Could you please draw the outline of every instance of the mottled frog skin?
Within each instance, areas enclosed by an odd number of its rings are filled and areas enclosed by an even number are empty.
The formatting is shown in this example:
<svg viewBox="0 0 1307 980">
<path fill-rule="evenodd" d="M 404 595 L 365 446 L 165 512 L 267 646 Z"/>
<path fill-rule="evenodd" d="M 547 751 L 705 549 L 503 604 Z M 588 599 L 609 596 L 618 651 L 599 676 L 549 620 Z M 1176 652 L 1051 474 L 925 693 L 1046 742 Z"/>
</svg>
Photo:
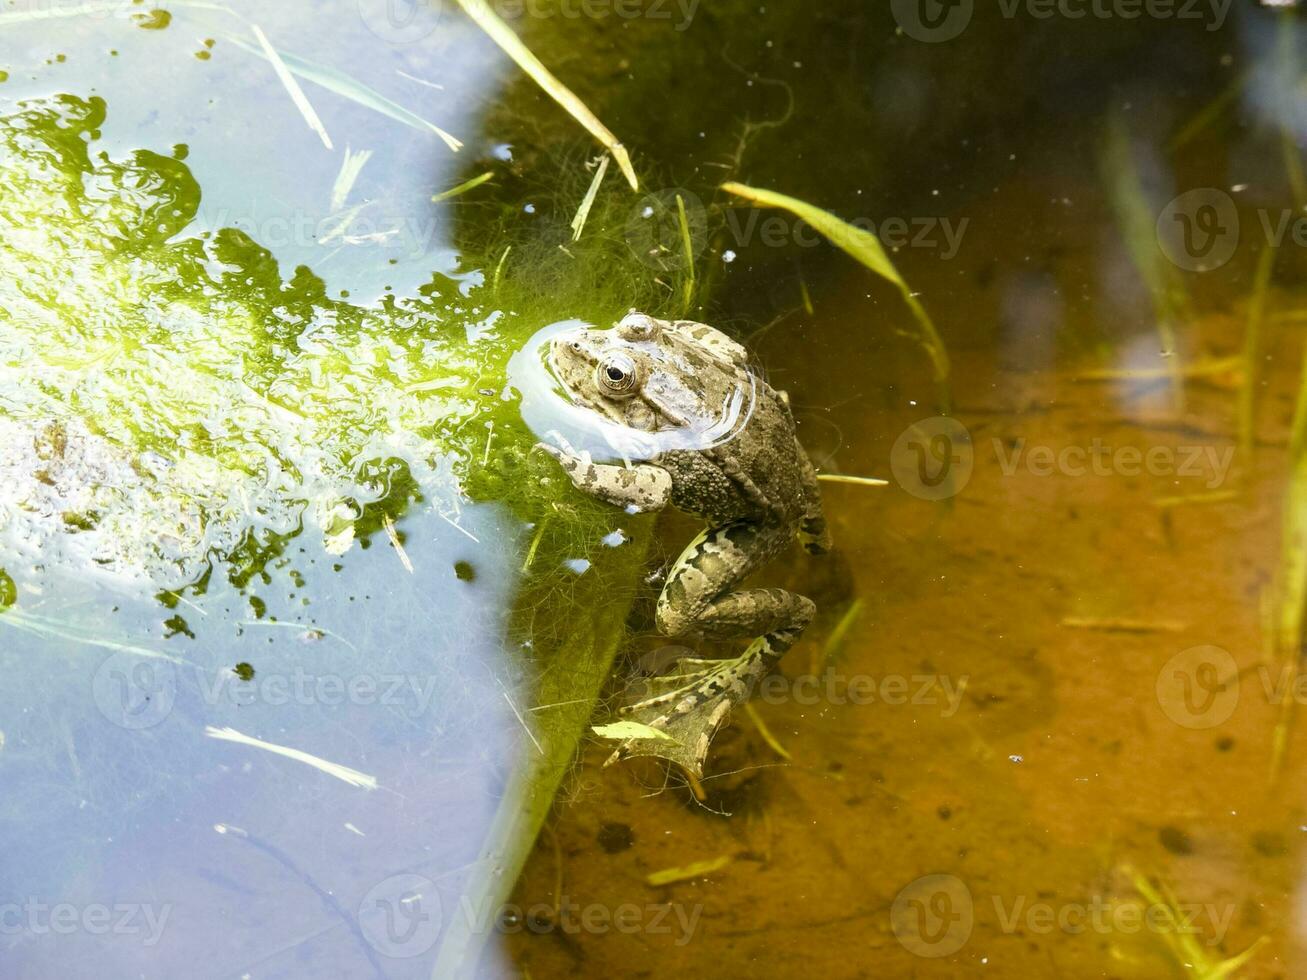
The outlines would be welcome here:
<svg viewBox="0 0 1307 980">
<path fill-rule="evenodd" d="M 608 762 L 639 755 L 661 755 L 700 775 L 710 741 L 734 707 L 747 700 L 755 682 L 771 669 L 811 621 L 815 608 L 808 598 L 775 588 L 736 590 L 741 581 L 799 539 L 810 552 L 821 553 L 830 547 L 815 472 L 798 440 L 788 400 L 750 370 L 746 349 L 713 327 L 689 321 L 670 322 L 633 312 L 610 330 L 575 328 L 553 338 L 548 356 L 551 369 L 573 401 L 619 425 L 663 436 L 658 453 L 635 464 L 601 464 L 567 446 L 540 445 L 557 459 L 578 489 L 634 513 L 660 510 L 669 504 L 704 519 L 708 527 L 686 548 L 669 573 L 657 604 L 657 626 L 667 637 L 695 633 L 722 638 L 752 638 L 742 655 L 728 660 L 682 659 L 671 674 L 655 679 L 655 695 L 623 710 L 632 719 L 669 736 L 626 739 Z"/>
</svg>

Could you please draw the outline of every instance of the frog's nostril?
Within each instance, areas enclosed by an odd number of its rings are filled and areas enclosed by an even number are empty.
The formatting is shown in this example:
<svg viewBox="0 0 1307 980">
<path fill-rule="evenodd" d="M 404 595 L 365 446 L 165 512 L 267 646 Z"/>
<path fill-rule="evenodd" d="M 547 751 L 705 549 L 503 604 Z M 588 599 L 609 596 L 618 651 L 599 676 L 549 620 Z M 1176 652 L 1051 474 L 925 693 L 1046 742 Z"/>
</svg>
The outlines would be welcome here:
<svg viewBox="0 0 1307 980">
<path fill-rule="evenodd" d="M 575 352 L 580 353 L 582 350 L 582 344 L 578 341 L 572 341 L 569 346 Z"/>
</svg>

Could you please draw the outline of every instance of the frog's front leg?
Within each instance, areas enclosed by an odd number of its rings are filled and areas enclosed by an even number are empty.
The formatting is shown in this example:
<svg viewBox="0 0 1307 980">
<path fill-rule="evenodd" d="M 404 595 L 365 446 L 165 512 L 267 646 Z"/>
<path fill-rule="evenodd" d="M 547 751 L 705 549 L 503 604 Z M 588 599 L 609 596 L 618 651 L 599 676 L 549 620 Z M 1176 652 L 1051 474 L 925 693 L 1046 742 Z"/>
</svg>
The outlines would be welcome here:
<svg viewBox="0 0 1307 980">
<path fill-rule="evenodd" d="M 670 574 L 658 602 L 657 617 L 660 632 L 672 636 L 698 631 L 713 637 L 756 637 L 739 658 L 718 661 L 682 660 L 672 674 L 654 680 L 654 685 L 669 689 L 623 710 L 632 719 L 668 737 L 628 738 L 610 759 L 609 764 L 631 756 L 654 755 L 673 760 L 699 776 L 711 739 L 734 707 L 747 701 L 757 681 L 767 674 L 810 623 L 816 607 L 808 598 L 779 589 L 731 590 L 742 580 L 789 545 L 795 533 L 791 527 L 738 522 L 704 532 L 686 549 Z"/>
<path fill-rule="evenodd" d="M 540 442 L 537 447 L 556 458 L 575 486 L 584 492 L 633 513 L 640 513 L 660 510 L 667 506 L 672 492 L 672 477 L 666 470 L 651 464 L 628 466 L 594 463 L 588 452 L 576 453 Z"/>
</svg>

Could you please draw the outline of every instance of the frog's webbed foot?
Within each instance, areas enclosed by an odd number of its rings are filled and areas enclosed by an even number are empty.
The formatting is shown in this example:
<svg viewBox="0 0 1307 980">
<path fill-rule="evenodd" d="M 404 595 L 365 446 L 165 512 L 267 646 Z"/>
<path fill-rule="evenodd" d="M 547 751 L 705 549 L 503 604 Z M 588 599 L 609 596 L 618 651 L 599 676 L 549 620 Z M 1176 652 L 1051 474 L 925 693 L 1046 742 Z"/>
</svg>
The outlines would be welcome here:
<svg viewBox="0 0 1307 980">
<path fill-rule="evenodd" d="M 606 762 L 606 766 L 625 759 L 642 756 L 656 756 L 676 763 L 699 777 L 711 740 L 729 716 L 731 709 L 747 701 L 757 681 L 767 672 L 774 661 L 755 649 L 761 644 L 760 639 L 740 658 L 729 660 L 681 659 L 672 673 L 645 681 L 653 696 L 622 709 L 620 713 L 624 718 L 661 733 L 663 737 L 627 737 Z"/>
<path fill-rule="evenodd" d="M 740 657 L 726 660 L 680 659 L 672 673 L 647 681 L 653 695 L 622 710 L 621 715 L 667 737 L 628 737 L 604 764 L 609 765 L 630 757 L 655 756 L 675 762 L 699 778 L 712 739 L 728 718 L 732 709 L 748 701 L 757 683 L 770 671 L 810 622 L 815 608 L 809 599 L 778 590 L 761 590 L 751 593 L 738 593 L 714 605 L 719 613 L 726 614 L 746 606 L 756 615 L 763 606 L 763 616 L 776 623 L 775 627 L 754 641 Z"/>
<path fill-rule="evenodd" d="M 756 683 L 772 669 L 811 621 L 815 608 L 809 599 L 777 588 L 730 592 L 732 586 L 786 546 L 793 539 L 793 529 L 786 525 L 769 526 L 740 521 L 703 532 L 682 554 L 662 591 L 657 606 L 658 631 L 670 637 L 696 632 L 715 638 L 756 637 L 746 651 L 736 659 L 708 661 L 682 659 L 671 673 L 648 682 L 651 695 L 622 711 L 627 719 L 654 731 L 625 739 L 607 764 L 636 756 L 655 756 L 668 759 L 699 776 L 712 738 L 729 717 L 731 709 L 747 701 Z"/>
</svg>

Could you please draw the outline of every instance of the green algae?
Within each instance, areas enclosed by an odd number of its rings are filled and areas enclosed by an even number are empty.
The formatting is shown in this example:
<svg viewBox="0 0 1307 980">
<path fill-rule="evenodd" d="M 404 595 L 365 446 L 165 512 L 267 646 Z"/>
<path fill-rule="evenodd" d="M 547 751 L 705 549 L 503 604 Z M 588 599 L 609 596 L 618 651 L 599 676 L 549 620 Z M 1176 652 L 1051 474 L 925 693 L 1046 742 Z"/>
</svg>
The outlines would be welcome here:
<svg viewBox="0 0 1307 980">
<path fill-rule="evenodd" d="M 554 312 L 532 317 L 504 308 L 521 287 L 502 288 L 494 306 L 483 305 L 483 273 L 473 269 L 452 278 L 437 274 L 416 296 L 363 307 L 327 296 L 323 282 L 304 266 L 285 279 L 272 254 L 240 230 L 185 236 L 202 194 L 183 161 L 144 150 L 118 160 L 94 148 L 107 111 L 102 101 L 65 98 L 29 105 L 0 125 L 6 165 L 0 173 L 0 296 L 5 330 L 0 335 L 0 437 L 14 448 L 2 469 L 7 498 L 28 502 L 9 515 L 9 533 L 33 546 L 67 530 L 45 519 L 58 495 L 62 520 L 102 539 L 94 551 L 99 566 L 144 575 L 169 590 L 194 585 L 215 556 L 236 582 L 247 580 L 293 535 L 318 535 L 328 550 L 339 553 L 418 500 L 453 514 L 466 485 L 482 485 L 487 496 L 531 508 L 519 486 L 529 440 L 504 392 L 506 358 Z M 498 423 L 492 452 L 482 422 Z"/>
</svg>

